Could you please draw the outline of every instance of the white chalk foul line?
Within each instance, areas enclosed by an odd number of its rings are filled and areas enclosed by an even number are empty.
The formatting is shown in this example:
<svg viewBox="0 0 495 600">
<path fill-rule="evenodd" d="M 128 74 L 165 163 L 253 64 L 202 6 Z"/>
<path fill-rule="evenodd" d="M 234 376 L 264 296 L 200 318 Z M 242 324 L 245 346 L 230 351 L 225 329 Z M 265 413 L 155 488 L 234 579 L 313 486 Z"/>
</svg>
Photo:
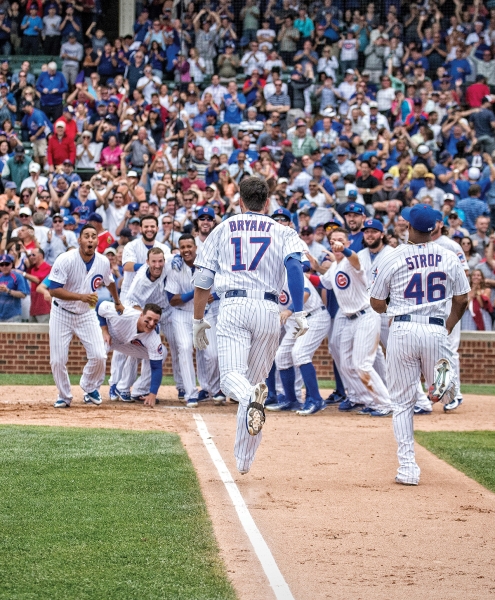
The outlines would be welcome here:
<svg viewBox="0 0 495 600">
<path fill-rule="evenodd" d="M 226 465 L 209 433 L 201 414 L 193 414 L 198 431 L 219 474 L 221 479 L 225 486 L 244 529 L 251 543 L 275 594 L 277 600 L 295 600 L 269 548 L 256 525 L 242 496 Z"/>
</svg>

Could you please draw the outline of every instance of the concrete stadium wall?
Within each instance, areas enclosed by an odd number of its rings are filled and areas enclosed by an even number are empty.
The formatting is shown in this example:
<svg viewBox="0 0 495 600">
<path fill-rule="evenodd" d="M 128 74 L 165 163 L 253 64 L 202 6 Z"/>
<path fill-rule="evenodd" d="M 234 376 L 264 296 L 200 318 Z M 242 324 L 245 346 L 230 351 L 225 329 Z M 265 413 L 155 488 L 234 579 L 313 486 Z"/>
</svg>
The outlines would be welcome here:
<svg viewBox="0 0 495 600">
<path fill-rule="evenodd" d="M 0 323 L 0 373 L 50 373 L 49 343 L 48 324 L 6 323 Z M 461 380 L 465 383 L 474 383 L 495 384 L 495 332 L 463 332 L 461 336 L 460 356 L 461 360 Z M 314 362 L 319 378 L 333 379 L 332 361 L 327 346 L 326 339 L 315 354 Z M 86 361 L 86 353 L 78 339 L 74 337 L 69 352 L 68 369 L 70 373 L 76 374 L 81 372 Z M 170 356 L 168 356 L 164 366 L 164 375 L 172 375 Z M 107 361 L 107 371 L 109 374 L 110 360 Z"/>
</svg>

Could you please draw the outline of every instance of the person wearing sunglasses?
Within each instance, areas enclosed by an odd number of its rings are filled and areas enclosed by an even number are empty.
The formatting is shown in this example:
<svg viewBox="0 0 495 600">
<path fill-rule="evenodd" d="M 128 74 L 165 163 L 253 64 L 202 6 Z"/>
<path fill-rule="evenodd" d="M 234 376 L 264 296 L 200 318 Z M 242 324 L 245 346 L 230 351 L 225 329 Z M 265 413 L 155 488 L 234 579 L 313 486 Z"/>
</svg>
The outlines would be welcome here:
<svg viewBox="0 0 495 600">
<path fill-rule="evenodd" d="M 18 272 L 13 271 L 14 261 L 14 257 L 9 254 L 2 254 L 0 257 L 0 322 L 20 322 L 22 317 L 21 301 L 29 292 L 29 287 L 24 278 Z"/>
<path fill-rule="evenodd" d="M 64 219 L 60 213 L 56 213 L 52 219 L 52 227 L 47 234 L 47 240 L 45 246 L 45 260 L 49 265 L 53 265 L 57 257 L 67 251 L 68 248 L 77 248 L 78 246 L 77 238 L 74 232 L 69 230 L 64 230 Z"/>
</svg>

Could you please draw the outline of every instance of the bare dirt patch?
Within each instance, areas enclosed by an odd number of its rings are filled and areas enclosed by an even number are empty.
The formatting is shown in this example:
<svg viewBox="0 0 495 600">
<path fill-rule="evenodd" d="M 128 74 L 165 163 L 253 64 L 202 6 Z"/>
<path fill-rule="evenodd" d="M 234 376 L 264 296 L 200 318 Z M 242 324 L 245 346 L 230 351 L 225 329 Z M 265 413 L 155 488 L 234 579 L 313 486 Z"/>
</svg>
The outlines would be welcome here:
<svg viewBox="0 0 495 600">
<path fill-rule="evenodd" d="M 268 414 L 262 445 L 250 475 L 236 476 L 232 452 L 235 426 L 235 406 L 217 407 L 206 404 L 193 411 L 185 409 L 180 402 L 168 400 L 153 410 L 141 406 L 106 402 L 100 407 L 84 407 L 78 390 L 71 410 L 56 410 L 50 407 L 56 396 L 54 387 L 1 387 L 0 423 L 119 428 L 172 431 L 179 433 L 195 465 L 229 575 L 242 599 L 268 599 L 274 596 L 239 522 L 226 492 L 196 430 L 192 412 L 201 414 L 218 448 L 231 471 L 256 522 L 297 600 L 338 599 L 391 599 L 424 600 L 430 598 L 473 600 L 495 596 L 494 514 L 495 495 L 418 446 L 417 454 L 422 473 L 420 487 L 403 487 L 393 483 L 396 468 L 395 445 L 390 418 L 377 419 L 353 414 L 341 414 L 334 407 L 307 419 L 293 414 Z M 447 416 L 436 406 L 433 415 L 416 417 L 417 430 L 458 430 L 495 429 L 495 398 L 466 396 L 463 406 Z M 176 398 L 174 388 L 161 388 L 160 398 Z"/>
</svg>

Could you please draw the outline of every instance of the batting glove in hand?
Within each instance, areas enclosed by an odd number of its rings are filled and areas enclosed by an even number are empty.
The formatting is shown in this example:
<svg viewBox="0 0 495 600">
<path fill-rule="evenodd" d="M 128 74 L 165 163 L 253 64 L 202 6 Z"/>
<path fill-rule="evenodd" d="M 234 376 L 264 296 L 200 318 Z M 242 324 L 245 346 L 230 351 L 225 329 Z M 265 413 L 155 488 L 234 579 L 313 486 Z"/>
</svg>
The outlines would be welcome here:
<svg viewBox="0 0 495 600">
<path fill-rule="evenodd" d="M 180 254 L 176 254 L 172 260 L 171 265 L 172 269 L 176 271 L 180 271 L 182 267 L 183 261 L 183 260 Z"/>
<path fill-rule="evenodd" d="M 294 338 L 297 338 L 303 335 L 308 331 L 309 327 L 306 317 L 306 312 L 302 311 L 300 312 L 295 312 L 294 315 L 297 325 L 296 330 L 295 328 Z"/>
<path fill-rule="evenodd" d="M 205 350 L 209 343 L 206 333 L 207 330 L 211 328 L 211 326 L 208 322 L 203 319 L 193 319 L 193 344 L 196 349 L 201 350 Z"/>
</svg>

